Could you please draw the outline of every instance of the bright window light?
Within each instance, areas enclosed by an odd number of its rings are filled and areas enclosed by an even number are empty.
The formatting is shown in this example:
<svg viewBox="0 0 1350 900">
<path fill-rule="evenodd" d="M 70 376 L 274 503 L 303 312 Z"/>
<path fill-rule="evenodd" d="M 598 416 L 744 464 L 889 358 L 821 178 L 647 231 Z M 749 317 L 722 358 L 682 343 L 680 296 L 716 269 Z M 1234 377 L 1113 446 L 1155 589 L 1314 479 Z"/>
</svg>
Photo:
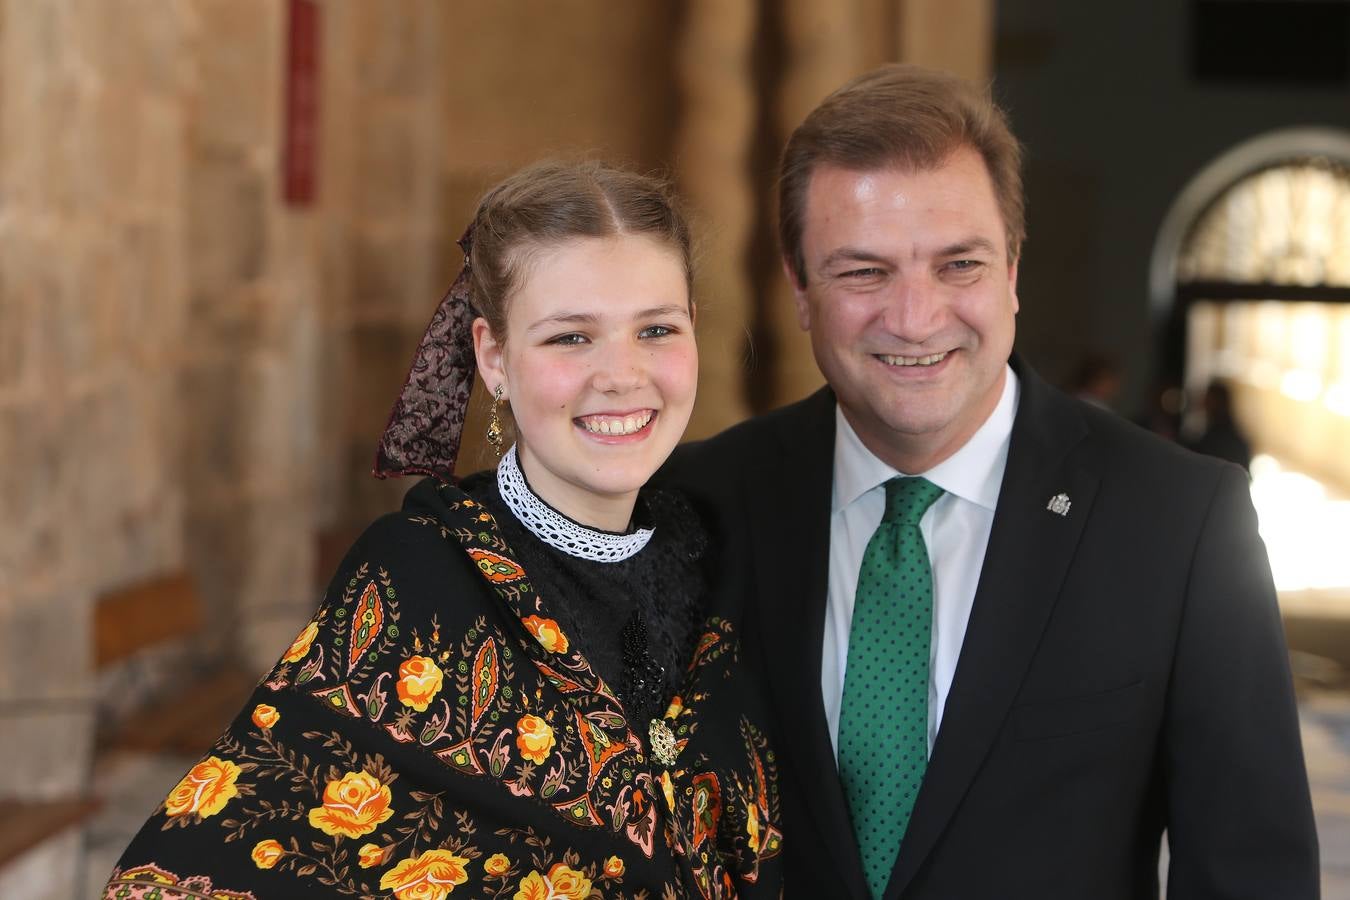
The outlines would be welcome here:
<svg viewBox="0 0 1350 900">
<path fill-rule="evenodd" d="M 1280 389 L 1283 394 L 1298 402 L 1313 402 L 1320 396 L 1322 388 L 1321 379 L 1317 373 L 1301 369 L 1293 369 L 1284 373 L 1280 382 Z"/>
<path fill-rule="evenodd" d="M 1324 403 L 1329 410 L 1341 416 L 1350 417 L 1350 382 L 1343 381 L 1332 385 L 1328 388 L 1324 397 Z"/>
<path fill-rule="evenodd" d="M 1320 482 L 1304 474 L 1284 468 L 1279 461 L 1267 455 L 1259 455 L 1252 460 L 1252 498 L 1259 517 L 1259 529 L 1268 551 L 1276 588 L 1280 591 L 1320 590 L 1350 588 L 1350 555 L 1347 551 L 1347 539 L 1350 535 L 1350 500 L 1337 498 Z"/>
</svg>

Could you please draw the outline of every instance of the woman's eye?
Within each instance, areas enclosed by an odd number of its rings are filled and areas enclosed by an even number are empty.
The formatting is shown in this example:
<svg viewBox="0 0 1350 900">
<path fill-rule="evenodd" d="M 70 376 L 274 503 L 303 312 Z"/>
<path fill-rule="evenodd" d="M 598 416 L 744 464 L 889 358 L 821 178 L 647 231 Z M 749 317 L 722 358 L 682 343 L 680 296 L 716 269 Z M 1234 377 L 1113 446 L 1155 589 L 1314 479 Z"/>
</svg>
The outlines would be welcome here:
<svg viewBox="0 0 1350 900">
<path fill-rule="evenodd" d="M 550 338 L 547 343 L 556 345 L 571 346 L 583 344 L 587 342 L 586 337 L 578 333 L 568 333 Z"/>
<path fill-rule="evenodd" d="M 666 325 L 652 325 L 642 329 L 639 333 L 639 337 L 644 338 L 661 338 L 669 336 L 675 333 L 675 329 Z"/>
</svg>

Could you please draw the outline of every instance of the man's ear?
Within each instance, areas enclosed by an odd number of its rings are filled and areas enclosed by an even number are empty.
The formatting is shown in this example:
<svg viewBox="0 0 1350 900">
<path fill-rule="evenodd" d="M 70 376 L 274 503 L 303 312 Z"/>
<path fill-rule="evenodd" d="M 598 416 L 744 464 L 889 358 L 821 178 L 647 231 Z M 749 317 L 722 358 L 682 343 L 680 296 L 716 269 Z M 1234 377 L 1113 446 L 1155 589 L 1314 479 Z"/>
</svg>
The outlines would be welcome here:
<svg viewBox="0 0 1350 900">
<path fill-rule="evenodd" d="M 1017 292 L 1017 284 L 1018 270 L 1020 259 L 1015 259 L 1009 264 L 1008 279 L 1010 297 L 1014 314 L 1020 312 L 1020 303 Z"/>
<path fill-rule="evenodd" d="M 503 357 L 505 345 L 495 337 L 486 319 L 478 316 L 472 323 L 472 336 L 478 371 L 489 394 L 494 394 L 497 389 L 501 388 L 503 399 L 507 399 L 509 394 Z"/>
<path fill-rule="evenodd" d="M 805 287 L 799 284 L 793 265 L 787 256 L 783 256 L 781 260 L 785 277 L 793 290 L 799 326 L 804 331 L 810 331 L 811 326 L 810 309 Z"/>
</svg>

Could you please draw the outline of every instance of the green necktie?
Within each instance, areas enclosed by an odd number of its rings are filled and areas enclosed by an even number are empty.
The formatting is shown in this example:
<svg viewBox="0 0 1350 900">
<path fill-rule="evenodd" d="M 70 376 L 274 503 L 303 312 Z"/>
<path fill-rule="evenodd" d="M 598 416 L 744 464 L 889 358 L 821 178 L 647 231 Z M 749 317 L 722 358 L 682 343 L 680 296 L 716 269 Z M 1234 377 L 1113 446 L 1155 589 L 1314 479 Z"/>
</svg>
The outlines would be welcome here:
<svg viewBox="0 0 1350 900">
<path fill-rule="evenodd" d="M 861 853 L 865 875 L 874 897 L 882 897 L 926 770 L 933 573 L 918 522 L 944 491 L 921 477 L 895 477 L 886 483 L 886 510 L 863 555 L 852 617 L 838 733 L 838 768 Z"/>
</svg>

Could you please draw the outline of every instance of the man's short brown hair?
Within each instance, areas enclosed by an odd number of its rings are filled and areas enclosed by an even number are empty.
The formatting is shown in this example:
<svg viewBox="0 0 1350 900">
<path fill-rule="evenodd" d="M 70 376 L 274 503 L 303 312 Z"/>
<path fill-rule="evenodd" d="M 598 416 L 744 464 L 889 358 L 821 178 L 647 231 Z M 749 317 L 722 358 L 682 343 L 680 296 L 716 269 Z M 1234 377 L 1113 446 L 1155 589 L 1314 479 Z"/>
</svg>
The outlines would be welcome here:
<svg viewBox="0 0 1350 900">
<path fill-rule="evenodd" d="M 1021 146 L 1011 132 L 1003 111 L 993 103 L 989 93 L 951 74 L 911 65 L 889 64 L 858 77 L 828 96 L 791 135 L 781 159 L 779 189 L 779 235 L 782 249 L 799 287 L 806 287 L 806 267 L 801 244 L 808 186 L 815 168 L 822 163 L 860 172 L 894 167 L 915 172 L 938 167 L 957 147 L 968 146 L 980 153 L 989 172 L 1005 229 L 1010 261 L 1018 259 L 1025 234 L 1024 205 L 1021 175 Z"/>
</svg>

